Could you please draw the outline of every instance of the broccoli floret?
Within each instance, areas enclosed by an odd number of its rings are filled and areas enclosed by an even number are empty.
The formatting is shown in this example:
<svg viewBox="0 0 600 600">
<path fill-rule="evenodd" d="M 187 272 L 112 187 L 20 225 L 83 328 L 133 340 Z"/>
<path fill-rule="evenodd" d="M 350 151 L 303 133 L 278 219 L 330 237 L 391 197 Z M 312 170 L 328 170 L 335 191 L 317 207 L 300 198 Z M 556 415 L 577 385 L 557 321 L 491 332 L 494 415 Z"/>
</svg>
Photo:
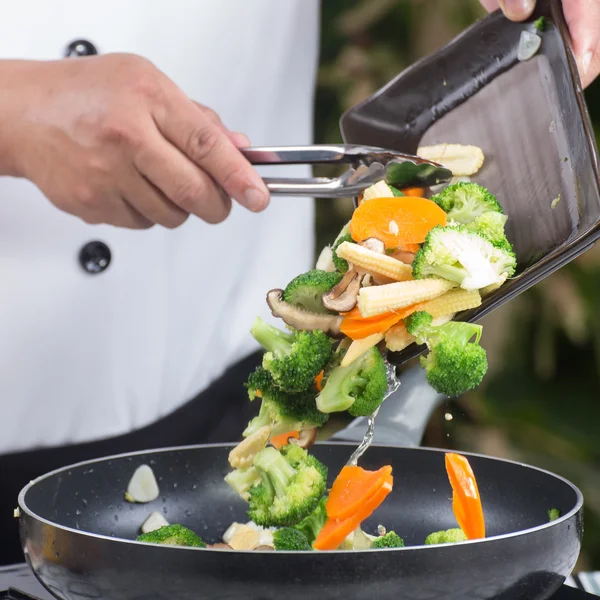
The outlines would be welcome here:
<svg viewBox="0 0 600 600">
<path fill-rule="evenodd" d="M 294 528 L 288 527 L 276 530 L 273 534 L 273 540 L 275 551 L 308 551 L 312 550 L 312 547 L 304 533 Z"/>
<path fill-rule="evenodd" d="M 206 545 L 201 538 L 189 529 L 179 524 L 171 524 L 173 525 L 164 526 L 158 529 L 141 535 L 137 537 L 137 541 L 156 544 L 196 547 L 206 548 Z"/>
<path fill-rule="evenodd" d="M 247 437 L 251 435 L 263 426 L 270 426 L 272 435 L 323 426 L 330 416 L 319 411 L 317 407 L 315 398 L 318 392 L 314 383 L 304 392 L 292 394 L 284 392 L 276 386 L 270 373 L 261 367 L 257 367 L 250 376 L 246 385 L 250 399 L 260 396 L 261 400 L 261 405 L 258 416 L 251 420 L 242 436 Z"/>
<path fill-rule="evenodd" d="M 535 28 L 536 29 L 540 32 L 544 31 L 546 27 L 546 22 L 544 16 L 542 16 L 535 20 L 533 24 Z"/>
<path fill-rule="evenodd" d="M 550 522 L 557 520 L 560 516 L 560 512 L 557 508 L 553 508 L 548 511 L 548 517 Z"/>
<path fill-rule="evenodd" d="M 461 542 L 467 540 L 467 538 L 463 531 L 459 528 L 452 529 L 449 529 L 445 531 L 440 531 L 429 534 L 426 538 L 424 543 L 427 545 L 444 544 Z"/>
<path fill-rule="evenodd" d="M 506 215 L 496 212 L 487 212 L 482 215 L 466 226 L 467 230 L 480 234 L 489 240 L 493 244 L 497 246 L 503 246 L 512 249 L 506 237 L 505 230 L 505 226 L 507 219 Z"/>
<path fill-rule="evenodd" d="M 338 247 L 344 242 L 355 243 L 349 232 L 336 240 L 332 248 L 332 259 L 335 266 L 338 272 L 342 274 L 347 272 L 349 267 L 348 262 L 344 259 L 339 257 L 336 252 Z"/>
<path fill-rule="evenodd" d="M 413 262 L 413 276 L 417 279 L 436 277 L 454 281 L 466 290 L 477 290 L 501 281 L 505 274 L 508 278 L 514 274 L 516 266 L 516 258 L 512 249 L 497 247 L 480 234 L 470 231 L 464 226 L 451 226 L 445 227 L 437 226 L 429 232 L 423 245 L 417 253 Z"/>
<path fill-rule="evenodd" d="M 293 279 L 286 287 L 284 291 L 283 298 L 285 302 L 299 307 L 309 312 L 315 313 L 326 314 L 330 312 L 323 305 L 322 300 L 322 296 L 329 291 L 340 282 L 343 276 L 341 273 L 318 270 L 312 270 Z"/>
<path fill-rule="evenodd" d="M 270 373 L 276 386 L 287 392 L 301 392 L 307 390 L 313 383 L 315 378 L 328 362 L 332 354 L 332 340 L 322 331 L 299 331 L 291 333 L 286 333 L 268 324 L 259 317 L 255 321 L 251 331 L 252 335 L 263 347 L 267 351 L 263 358 L 263 367 Z"/>
<path fill-rule="evenodd" d="M 383 358 L 376 347 L 372 347 L 349 365 L 343 367 L 337 363 L 331 370 L 326 371 L 323 388 L 316 400 L 317 409 L 325 413 L 338 412 L 347 410 L 353 416 L 370 416 L 383 401 L 388 388 L 385 365 Z"/>
<path fill-rule="evenodd" d="M 447 213 L 448 219 L 457 223 L 464 224 L 470 223 L 480 216 L 489 211 L 503 213 L 503 211 L 495 196 L 490 193 L 487 189 L 473 182 L 459 182 L 447 187 L 439 193 L 430 198 Z"/>
<path fill-rule="evenodd" d="M 438 326 L 431 326 L 432 319 L 431 315 L 423 311 L 418 311 L 405 320 L 407 332 L 416 337 L 419 344 L 427 344 L 429 352 L 426 356 L 421 358 L 421 365 L 426 370 L 428 383 L 437 391 L 451 397 L 458 396 L 478 386 L 487 371 L 487 358 L 485 350 L 479 345 L 482 327 L 476 324 L 460 322 L 451 322 Z M 474 336 L 475 340 L 470 342 Z"/>
<path fill-rule="evenodd" d="M 255 523 L 264 527 L 286 527 L 296 525 L 314 511 L 326 490 L 327 470 L 325 466 L 297 445 L 290 445 L 280 452 L 271 447 L 267 447 L 255 456 L 254 465 L 261 477 L 261 483 L 250 489 L 250 507 L 247 517 Z"/>
<path fill-rule="evenodd" d="M 296 525 L 293 527 L 304 534 L 310 544 L 314 543 L 320 531 L 325 524 L 328 518 L 326 508 L 327 497 L 323 497 L 313 512 Z"/>
<path fill-rule="evenodd" d="M 241 498 L 248 501 L 250 488 L 260 482 L 260 477 L 257 470 L 253 466 L 247 469 L 235 469 L 227 474 L 224 479 Z"/>
<path fill-rule="evenodd" d="M 391 531 L 376 539 L 372 544 L 371 548 L 376 549 L 391 548 L 395 548 L 404 547 L 404 540 L 393 531 Z"/>
</svg>

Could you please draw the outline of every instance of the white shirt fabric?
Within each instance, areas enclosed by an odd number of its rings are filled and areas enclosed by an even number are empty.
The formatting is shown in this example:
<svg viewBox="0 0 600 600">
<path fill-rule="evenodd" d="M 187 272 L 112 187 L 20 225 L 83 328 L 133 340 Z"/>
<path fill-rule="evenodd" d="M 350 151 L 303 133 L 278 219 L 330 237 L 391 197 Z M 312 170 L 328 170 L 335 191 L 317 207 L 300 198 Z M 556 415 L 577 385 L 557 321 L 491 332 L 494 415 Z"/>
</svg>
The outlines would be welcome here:
<svg viewBox="0 0 600 600">
<path fill-rule="evenodd" d="M 106 226 L 91 226 L 54 208 L 29 181 L 0 177 L 0 424 L 0 453 L 93 440 L 126 433 L 165 416 L 203 390 L 230 365 L 257 348 L 248 332 L 255 316 L 269 317 L 264 294 L 311 267 L 313 243 L 313 204 L 311 199 L 274 197 L 269 209 L 258 216 L 236 205 L 228 221 L 210 226 L 193 217 L 177 230 L 128 231 Z M 78 0 L 21 0 L 5 4 L 0 22 L 0 58 L 61 59 L 67 44 L 78 39 L 90 40 L 101 53 L 132 52 L 150 59 L 192 98 L 216 110 L 230 129 L 246 133 L 254 145 L 311 144 L 313 95 L 318 51 L 318 0 L 104 0 L 95 3 Z M 89 275 L 78 262 L 79 249 L 95 239 L 108 245 L 113 256 L 110 266 L 101 274 Z M 308 176 L 307 167 L 267 168 L 270 174 Z"/>
</svg>

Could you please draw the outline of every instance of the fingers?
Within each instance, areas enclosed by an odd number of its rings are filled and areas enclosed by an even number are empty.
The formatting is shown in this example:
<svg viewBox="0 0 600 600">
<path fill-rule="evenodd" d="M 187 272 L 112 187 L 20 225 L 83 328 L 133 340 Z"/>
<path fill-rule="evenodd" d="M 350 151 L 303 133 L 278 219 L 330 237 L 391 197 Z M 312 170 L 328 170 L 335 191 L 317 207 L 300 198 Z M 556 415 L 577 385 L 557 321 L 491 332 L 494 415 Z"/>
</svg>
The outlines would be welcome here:
<svg viewBox="0 0 600 600">
<path fill-rule="evenodd" d="M 203 170 L 231 197 L 245 207 L 253 211 L 262 211 L 269 203 L 269 193 L 261 178 L 224 131 L 207 113 L 177 90 L 169 93 L 165 100 L 166 106 L 156 121 L 158 127 L 162 134 L 194 163 Z"/>
<path fill-rule="evenodd" d="M 523 21 L 529 18 L 532 14 L 535 8 L 536 0 L 498 0 L 499 6 L 507 18 L 513 21 Z"/>
<path fill-rule="evenodd" d="M 249 139 L 244 133 L 230 131 L 222 122 L 217 113 L 211 109 L 195 101 L 193 101 L 196 106 L 201 109 L 214 124 L 222 128 L 223 131 L 237 148 L 242 148 L 249 147 L 251 144 Z"/>
<path fill-rule="evenodd" d="M 600 2 L 596 0 L 563 0 L 563 9 L 572 40 L 574 54 L 578 64 L 583 87 L 587 87 L 600 73 Z"/>
<path fill-rule="evenodd" d="M 168 204 L 180 211 L 179 217 L 171 210 L 169 214 L 164 213 L 164 206 L 159 207 L 156 195 L 152 199 L 157 211 L 163 218 L 162 224 L 166 226 L 179 226 L 181 215 L 193 214 L 211 224 L 216 224 L 226 219 L 231 210 L 231 199 L 207 174 L 202 171 L 176 148 L 162 137 L 158 131 L 148 132 L 148 137 L 136 156 L 134 162 L 134 166 L 153 188 L 156 194 L 160 194 L 162 205 Z M 166 225 L 166 218 L 172 225 Z M 145 216 L 151 217 L 144 211 Z"/>
</svg>

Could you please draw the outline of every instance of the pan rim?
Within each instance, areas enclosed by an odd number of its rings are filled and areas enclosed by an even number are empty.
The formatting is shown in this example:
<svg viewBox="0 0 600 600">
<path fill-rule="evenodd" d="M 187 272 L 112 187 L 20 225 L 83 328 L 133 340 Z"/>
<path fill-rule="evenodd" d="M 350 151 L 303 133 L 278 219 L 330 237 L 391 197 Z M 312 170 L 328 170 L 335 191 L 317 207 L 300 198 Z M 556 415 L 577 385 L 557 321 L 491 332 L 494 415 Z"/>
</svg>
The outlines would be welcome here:
<svg viewBox="0 0 600 600">
<path fill-rule="evenodd" d="M 42 517 L 29 508 L 24 500 L 27 492 L 38 483 L 55 475 L 85 466 L 116 460 L 132 458 L 139 455 L 184 451 L 190 451 L 206 448 L 234 448 L 236 443 L 209 443 L 143 450 L 106 456 L 64 466 L 44 474 L 29 482 L 18 494 L 18 504 L 20 512 L 19 521 L 21 523 L 25 515 L 33 520 L 69 533 L 112 542 L 148 546 L 147 543 L 90 532 L 63 525 Z M 449 544 L 429 545 L 414 545 L 397 548 L 378 549 L 377 552 L 404 552 L 420 550 L 449 549 L 468 544 L 485 544 L 528 535 L 558 526 L 577 515 L 583 508 L 584 501 L 582 491 L 569 480 L 548 470 L 518 461 L 472 452 L 459 452 L 465 456 L 496 461 L 535 470 L 560 481 L 572 489 L 576 496 L 576 502 L 571 510 L 557 519 L 534 527 L 499 535 Z M 231 556 L 250 555 L 270 556 L 269 552 L 256 553 L 245 551 L 190 547 L 169 546 L 169 549 L 184 551 L 218 552 Z M 389 444 L 373 444 L 372 448 L 399 448 L 410 451 L 441 453 L 447 453 L 449 449 Z M 374 552 L 373 550 L 332 550 L 325 552 L 319 552 L 318 556 L 346 554 L 351 555 Z M 352 442 L 336 441 L 329 442 L 325 441 L 315 444 L 319 446 L 346 446 L 355 448 L 356 444 Z M 314 554 L 314 551 L 277 551 L 274 556 L 305 554 Z"/>
</svg>

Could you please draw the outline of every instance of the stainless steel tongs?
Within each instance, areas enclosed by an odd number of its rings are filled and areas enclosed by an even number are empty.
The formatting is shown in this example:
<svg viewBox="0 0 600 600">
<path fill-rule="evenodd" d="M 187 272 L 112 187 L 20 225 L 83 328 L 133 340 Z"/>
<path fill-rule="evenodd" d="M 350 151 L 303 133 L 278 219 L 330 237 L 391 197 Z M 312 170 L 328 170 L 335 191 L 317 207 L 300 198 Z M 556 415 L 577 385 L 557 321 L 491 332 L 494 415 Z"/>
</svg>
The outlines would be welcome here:
<svg viewBox="0 0 600 600">
<path fill-rule="evenodd" d="M 241 150 L 252 165 L 333 164 L 348 164 L 350 168 L 338 177 L 332 178 L 323 177 L 297 178 L 263 178 L 272 195 L 292 195 L 331 198 L 356 196 L 373 184 L 381 180 L 397 187 L 426 186 L 436 185 L 447 181 L 453 176 L 450 171 L 437 163 L 415 156 L 371 146 L 341 144 L 335 145 L 292 146 L 272 147 L 254 147 Z"/>
</svg>

